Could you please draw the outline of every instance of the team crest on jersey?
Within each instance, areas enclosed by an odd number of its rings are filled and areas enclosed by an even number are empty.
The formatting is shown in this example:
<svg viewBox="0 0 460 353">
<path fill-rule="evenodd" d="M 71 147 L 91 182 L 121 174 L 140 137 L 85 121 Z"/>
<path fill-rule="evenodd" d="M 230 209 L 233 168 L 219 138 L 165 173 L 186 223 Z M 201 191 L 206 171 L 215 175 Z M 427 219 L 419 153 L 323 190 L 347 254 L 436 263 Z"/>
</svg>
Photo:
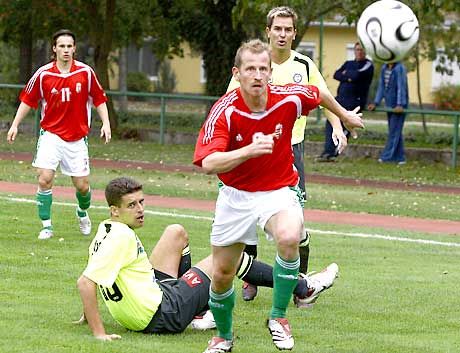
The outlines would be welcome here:
<svg viewBox="0 0 460 353">
<path fill-rule="evenodd" d="M 202 279 L 199 274 L 194 271 L 191 269 L 190 269 L 180 278 L 182 279 L 186 282 L 189 287 L 193 288 L 197 286 L 198 285 L 202 284 Z"/>
<path fill-rule="evenodd" d="M 59 93 L 57 89 L 53 87 L 51 90 L 51 94 L 55 94 Z"/>
<path fill-rule="evenodd" d="M 237 142 L 241 142 L 243 139 L 241 135 L 242 134 L 237 134 L 236 138 L 235 138 Z"/>
<path fill-rule="evenodd" d="M 300 73 L 295 73 L 293 76 L 293 80 L 295 83 L 299 83 L 301 82 L 303 77 L 302 76 Z"/>
<path fill-rule="evenodd" d="M 79 81 L 76 85 L 76 92 L 79 93 L 81 92 L 81 84 Z"/>
</svg>

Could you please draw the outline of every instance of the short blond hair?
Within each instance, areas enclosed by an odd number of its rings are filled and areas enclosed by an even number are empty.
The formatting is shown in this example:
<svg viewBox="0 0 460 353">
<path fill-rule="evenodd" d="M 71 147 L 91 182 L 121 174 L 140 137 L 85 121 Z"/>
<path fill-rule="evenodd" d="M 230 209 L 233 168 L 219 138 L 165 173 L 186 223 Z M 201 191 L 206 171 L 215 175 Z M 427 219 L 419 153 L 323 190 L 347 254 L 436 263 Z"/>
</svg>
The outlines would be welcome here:
<svg viewBox="0 0 460 353">
<path fill-rule="evenodd" d="M 259 39 L 253 39 L 243 43 L 238 49 L 235 56 L 234 65 L 235 67 L 240 68 L 242 63 L 242 55 L 244 51 L 249 51 L 254 54 L 259 54 L 265 52 L 267 52 L 268 56 L 270 60 L 270 65 L 271 67 L 270 50 L 268 44 L 264 42 Z"/>
<path fill-rule="evenodd" d="M 276 7 L 272 9 L 271 9 L 267 15 L 267 26 L 270 30 L 273 23 L 275 17 L 279 17 L 292 18 L 294 29 L 296 29 L 296 25 L 298 17 L 297 13 L 291 8 L 287 6 L 279 6 L 281 7 Z"/>
</svg>

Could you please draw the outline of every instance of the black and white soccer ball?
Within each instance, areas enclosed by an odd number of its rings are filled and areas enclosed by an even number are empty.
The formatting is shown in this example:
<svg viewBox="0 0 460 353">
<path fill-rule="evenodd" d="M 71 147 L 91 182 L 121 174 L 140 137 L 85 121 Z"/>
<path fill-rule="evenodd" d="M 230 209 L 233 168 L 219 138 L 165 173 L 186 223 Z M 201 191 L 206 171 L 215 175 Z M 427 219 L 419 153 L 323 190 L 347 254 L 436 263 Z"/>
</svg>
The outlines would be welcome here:
<svg viewBox="0 0 460 353">
<path fill-rule="evenodd" d="M 359 40 L 369 56 L 378 61 L 387 63 L 401 61 L 417 43 L 419 36 L 419 24 L 417 18 L 410 7 L 398 1 L 392 0 L 381 0 L 373 3 L 366 8 L 361 15 L 357 24 L 357 33 Z"/>
</svg>

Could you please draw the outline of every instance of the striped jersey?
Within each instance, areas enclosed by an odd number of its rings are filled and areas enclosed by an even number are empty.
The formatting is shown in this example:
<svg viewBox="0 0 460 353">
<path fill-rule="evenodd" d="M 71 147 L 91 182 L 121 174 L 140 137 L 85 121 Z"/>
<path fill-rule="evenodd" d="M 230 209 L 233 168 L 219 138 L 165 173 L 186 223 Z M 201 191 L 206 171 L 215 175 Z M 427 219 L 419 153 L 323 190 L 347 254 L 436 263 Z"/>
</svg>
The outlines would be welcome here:
<svg viewBox="0 0 460 353">
<path fill-rule="evenodd" d="M 54 133 L 66 141 L 76 141 L 88 135 L 91 119 L 91 105 L 98 106 L 108 100 L 91 67 L 81 62 L 73 60 L 69 73 L 61 73 L 56 65 L 56 61 L 46 64 L 38 69 L 21 92 L 20 101 L 35 109 L 38 107 L 38 103 L 41 102 L 41 127 L 45 130 Z"/>
<path fill-rule="evenodd" d="M 202 167 L 202 162 L 205 157 L 215 152 L 222 152 L 236 150 L 252 143 L 253 139 L 259 134 L 275 134 L 273 153 L 249 159 L 228 172 L 218 174 L 219 179 L 226 185 L 242 190 L 253 192 L 275 190 L 285 186 L 295 186 L 298 182 L 298 174 L 294 167 L 294 159 L 291 145 L 292 129 L 297 117 L 308 114 L 310 110 L 316 108 L 320 102 L 318 88 L 314 86 L 291 84 L 284 86 L 269 85 L 267 87 L 267 103 L 265 112 L 252 113 L 247 106 L 243 99 L 239 88 L 228 92 L 215 103 L 202 127 L 196 144 L 193 163 Z"/>
<path fill-rule="evenodd" d="M 318 87 L 321 89 L 326 90 L 327 86 L 322 76 L 314 62 L 307 56 L 291 50 L 290 57 L 281 64 L 271 63 L 272 75 L 270 82 L 275 85 L 285 85 L 291 83 L 306 85 L 313 85 Z M 296 144 L 301 143 L 304 139 L 306 120 L 306 116 L 302 116 L 295 122 L 292 139 L 292 144 Z M 239 82 L 232 78 L 226 92 L 239 87 Z"/>
</svg>

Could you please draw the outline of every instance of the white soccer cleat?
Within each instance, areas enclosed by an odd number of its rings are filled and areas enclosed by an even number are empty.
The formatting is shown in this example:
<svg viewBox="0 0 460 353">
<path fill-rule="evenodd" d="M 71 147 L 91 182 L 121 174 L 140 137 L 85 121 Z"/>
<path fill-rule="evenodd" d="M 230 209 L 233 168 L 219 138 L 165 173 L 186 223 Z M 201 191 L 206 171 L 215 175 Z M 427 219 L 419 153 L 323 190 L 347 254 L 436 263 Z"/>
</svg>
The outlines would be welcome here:
<svg viewBox="0 0 460 353">
<path fill-rule="evenodd" d="M 195 317 L 191 322 L 191 328 L 197 330 L 207 330 L 216 328 L 216 324 L 212 313 L 210 310 L 207 310 L 204 315 L 200 316 L 195 316 Z"/>
<path fill-rule="evenodd" d="M 38 239 L 42 240 L 46 240 L 51 238 L 53 235 L 53 230 L 50 228 L 43 228 L 40 232 L 38 236 Z"/>
<path fill-rule="evenodd" d="M 307 294 L 303 299 L 294 294 L 294 301 L 295 305 L 299 308 L 310 307 L 314 304 L 321 293 L 329 288 L 333 285 L 334 281 L 338 276 L 339 269 L 337 263 L 332 263 L 320 272 L 308 274 L 308 275 L 303 274 L 299 274 L 299 276 L 307 281 L 308 290 Z"/>
<path fill-rule="evenodd" d="M 208 342 L 208 346 L 204 353 L 222 353 L 231 352 L 233 347 L 233 341 L 231 340 L 227 340 L 223 338 L 219 337 L 214 337 Z"/>
<path fill-rule="evenodd" d="M 89 217 L 88 212 L 86 212 L 86 216 L 82 217 L 79 216 L 77 212 L 76 214 L 79 221 L 79 225 L 80 231 L 83 235 L 87 236 L 91 234 L 91 221 Z"/>
<path fill-rule="evenodd" d="M 272 337 L 272 341 L 279 350 L 291 350 L 294 346 L 294 338 L 293 338 L 288 320 L 285 318 L 276 318 L 274 319 L 269 319 L 267 322 L 267 326 Z"/>
</svg>

